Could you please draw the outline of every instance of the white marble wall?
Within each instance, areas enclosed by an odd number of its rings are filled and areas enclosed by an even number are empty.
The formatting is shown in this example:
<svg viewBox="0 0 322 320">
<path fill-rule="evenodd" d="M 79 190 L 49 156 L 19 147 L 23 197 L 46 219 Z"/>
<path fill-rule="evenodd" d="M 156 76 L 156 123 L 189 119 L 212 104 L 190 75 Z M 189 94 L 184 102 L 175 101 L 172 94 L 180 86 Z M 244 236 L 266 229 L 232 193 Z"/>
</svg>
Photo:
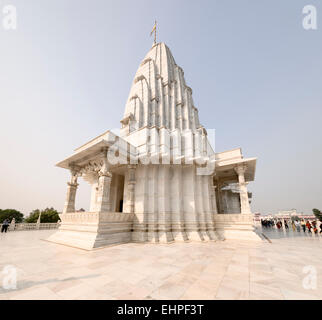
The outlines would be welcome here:
<svg viewBox="0 0 322 320">
<path fill-rule="evenodd" d="M 139 242 L 147 241 L 156 242 L 167 242 L 189 240 L 215 240 L 215 230 L 213 220 L 212 207 L 211 178 L 208 176 L 200 176 L 196 174 L 196 165 L 190 165 L 184 166 L 178 165 L 138 165 L 136 172 L 135 205 L 135 217 L 134 222 L 132 240 Z"/>
</svg>

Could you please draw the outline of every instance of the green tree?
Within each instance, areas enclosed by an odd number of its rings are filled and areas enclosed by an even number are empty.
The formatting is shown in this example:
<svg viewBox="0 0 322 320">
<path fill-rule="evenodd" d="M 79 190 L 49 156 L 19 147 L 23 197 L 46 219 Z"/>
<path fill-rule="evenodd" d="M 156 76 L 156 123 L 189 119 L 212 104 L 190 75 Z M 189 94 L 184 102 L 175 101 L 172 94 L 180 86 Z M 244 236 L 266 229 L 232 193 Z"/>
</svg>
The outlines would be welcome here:
<svg viewBox="0 0 322 320">
<path fill-rule="evenodd" d="M 40 210 L 38 209 L 34 210 L 33 210 L 25 220 L 25 222 L 30 223 L 36 223 L 38 219 L 40 212 Z"/>
<path fill-rule="evenodd" d="M 315 208 L 311 211 L 313 211 L 313 213 L 318 220 L 321 221 L 322 221 L 322 212 L 319 210 Z"/>
<path fill-rule="evenodd" d="M 0 223 L 2 223 L 5 219 L 9 219 L 11 221 L 14 217 L 16 223 L 22 222 L 23 218 L 23 214 L 21 212 L 14 209 L 9 209 L 1 210 L 0 208 Z"/>
<path fill-rule="evenodd" d="M 42 211 L 41 220 L 41 222 L 46 223 L 56 223 L 59 219 L 59 215 L 57 211 L 53 208 L 46 208 L 46 209 Z"/>
<path fill-rule="evenodd" d="M 25 220 L 28 223 L 36 223 L 41 212 L 41 214 L 40 223 L 55 223 L 59 220 L 59 216 L 57 211 L 53 208 L 47 208 L 45 209 L 40 211 L 39 209 L 33 210 L 30 214 Z"/>
</svg>

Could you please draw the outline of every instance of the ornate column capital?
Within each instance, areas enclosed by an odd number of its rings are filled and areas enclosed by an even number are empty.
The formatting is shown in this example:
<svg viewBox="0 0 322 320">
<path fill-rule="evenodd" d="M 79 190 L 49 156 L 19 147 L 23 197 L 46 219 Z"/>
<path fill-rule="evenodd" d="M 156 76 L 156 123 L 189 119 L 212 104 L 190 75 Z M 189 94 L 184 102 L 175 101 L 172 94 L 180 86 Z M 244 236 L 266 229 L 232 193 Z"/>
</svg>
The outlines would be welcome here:
<svg viewBox="0 0 322 320">
<path fill-rule="evenodd" d="M 81 167 L 72 163 L 69 165 L 69 168 L 72 176 L 73 175 L 78 175 L 80 173 Z"/>
<path fill-rule="evenodd" d="M 98 173 L 99 177 L 103 177 L 101 176 L 112 178 L 112 173 L 108 171 L 102 170 L 101 169 Z"/>
<path fill-rule="evenodd" d="M 77 181 L 78 177 L 81 176 L 81 168 L 79 166 L 72 164 L 70 166 L 71 179 L 68 183 L 69 186 L 77 187 L 78 186 Z"/>
<path fill-rule="evenodd" d="M 239 164 L 235 167 L 234 168 L 235 172 L 239 175 L 241 175 L 245 173 L 247 169 L 247 165 L 243 163 L 241 164 Z"/>
<path fill-rule="evenodd" d="M 70 187 L 77 188 L 79 184 L 77 183 L 67 182 L 67 185 Z"/>
</svg>

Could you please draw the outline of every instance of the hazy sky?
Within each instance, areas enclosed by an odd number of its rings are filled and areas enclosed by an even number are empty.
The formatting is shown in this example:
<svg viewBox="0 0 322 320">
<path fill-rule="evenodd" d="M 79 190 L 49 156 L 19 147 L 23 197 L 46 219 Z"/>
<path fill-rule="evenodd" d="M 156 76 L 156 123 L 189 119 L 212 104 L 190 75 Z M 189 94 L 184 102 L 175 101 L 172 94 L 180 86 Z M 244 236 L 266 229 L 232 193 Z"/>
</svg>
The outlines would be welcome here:
<svg viewBox="0 0 322 320">
<path fill-rule="evenodd" d="M 256 180 L 248 186 L 253 193 L 253 211 L 267 213 L 294 208 L 307 213 L 314 207 L 322 208 L 322 4 L 320 0 L 212 0 L 208 1 L 176 0 L 116 0 L 112 1 L 102 0 L 0 0 L 0 20 L 3 20 L 2 8 L 9 3 L 17 7 L 17 30 L 6 31 L 0 24 L 0 135 L 1 139 L 0 158 L 0 208 L 16 208 L 27 214 L 33 209 L 52 206 L 62 211 L 69 173 L 65 170 L 55 167 L 55 163 L 70 155 L 74 149 L 108 129 L 119 127 L 132 81 L 137 68 L 152 44 L 149 34 L 156 18 L 158 22 L 158 39 L 169 46 L 177 63 L 184 69 L 187 83 L 192 88 L 195 105 L 199 108 L 200 121 L 208 129 L 216 128 L 216 152 L 241 147 L 245 157 L 258 157 Z M 316 6 L 318 15 L 318 30 L 305 31 L 302 26 L 302 8 L 310 3 Z M 90 196 L 88 184 L 81 182 L 76 207 L 88 209 Z"/>
</svg>

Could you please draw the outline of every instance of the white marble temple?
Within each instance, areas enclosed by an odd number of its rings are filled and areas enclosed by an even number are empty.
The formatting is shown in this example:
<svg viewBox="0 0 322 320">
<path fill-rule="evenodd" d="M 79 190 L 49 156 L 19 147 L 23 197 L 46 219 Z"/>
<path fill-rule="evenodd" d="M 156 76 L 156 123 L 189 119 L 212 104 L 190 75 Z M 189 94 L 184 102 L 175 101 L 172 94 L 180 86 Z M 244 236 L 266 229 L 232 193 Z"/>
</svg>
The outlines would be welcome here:
<svg viewBox="0 0 322 320">
<path fill-rule="evenodd" d="M 168 243 L 176 241 L 215 241 L 219 239 L 238 239 L 261 240 L 254 232 L 250 203 L 250 194 L 247 189 L 248 182 L 254 180 L 256 162 L 256 158 L 244 159 L 240 148 L 216 154 L 211 144 L 207 131 L 200 123 L 198 111 L 192 97 L 192 90 L 186 83 L 183 70 L 176 63 L 169 48 L 163 43 L 155 43 L 145 57 L 136 72 L 125 108 L 120 136 L 108 131 L 75 150 L 74 154 L 57 165 L 71 171 L 71 180 L 68 184 L 64 210 L 61 216 L 62 224 L 58 232 L 50 237 L 50 241 L 86 249 L 90 249 L 118 243 L 135 242 Z M 90 212 L 82 213 L 75 213 L 75 201 L 79 177 L 83 178 L 93 187 L 90 199 Z"/>
</svg>

